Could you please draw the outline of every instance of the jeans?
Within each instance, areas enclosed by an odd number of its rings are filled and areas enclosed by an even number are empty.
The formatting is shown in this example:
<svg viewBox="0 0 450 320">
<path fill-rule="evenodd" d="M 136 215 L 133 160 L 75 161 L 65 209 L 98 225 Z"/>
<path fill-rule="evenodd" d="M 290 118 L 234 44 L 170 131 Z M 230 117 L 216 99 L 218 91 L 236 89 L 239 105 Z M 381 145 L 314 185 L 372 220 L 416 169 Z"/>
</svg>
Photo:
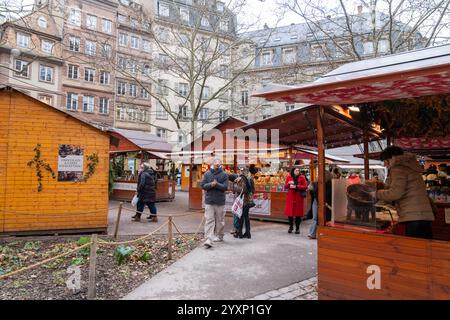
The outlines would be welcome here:
<svg viewBox="0 0 450 320">
<path fill-rule="evenodd" d="M 155 202 L 145 202 L 147 203 L 142 202 L 139 200 L 137 204 L 137 213 L 143 213 L 145 206 L 147 205 L 150 211 L 151 215 L 155 215 L 157 214 L 157 210 L 155 204 Z"/>
<path fill-rule="evenodd" d="M 432 223 L 433 222 L 429 221 L 419 220 L 421 221 L 414 221 L 404 222 L 405 227 L 405 236 L 412 237 L 428 239 L 432 239 Z"/>
<path fill-rule="evenodd" d="M 233 226 L 236 232 L 237 231 L 239 230 L 240 221 L 240 217 L 239 219 L 236 215 L 233 215 Z"/>
<path fill-rule="evenodd" d="M 242 235 L 242 232 L 244 224 L 245 224 L 245 233 L 246 235 L 250 235 L 250 225 L 249 212 L 250 208 L 248 206 L 244 206 L 243 209 L 243 211 L 240 219 L 239 220 L 238 231 L 238 235 Z"/>
<path fill-rule="evenodd" d="M 312 204 L 312 212 L 313 216 L 312 220 L 312 224 L 311 224 L 309 233 L 314 239 L 316 236 L 318 220 L 318 206 L 317 199 L 314 199 L 313 203 Z"/>
</svg>

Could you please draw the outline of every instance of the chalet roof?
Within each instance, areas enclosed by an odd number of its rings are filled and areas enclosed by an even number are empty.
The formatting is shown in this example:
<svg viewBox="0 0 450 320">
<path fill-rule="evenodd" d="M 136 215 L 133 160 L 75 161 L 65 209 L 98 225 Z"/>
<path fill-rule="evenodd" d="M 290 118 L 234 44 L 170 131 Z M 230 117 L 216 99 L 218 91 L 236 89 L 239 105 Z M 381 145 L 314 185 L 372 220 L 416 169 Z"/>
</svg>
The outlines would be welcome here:
<svg viewBox="0 0 450 320">
<path fill-rule="evenodd" d="M 409 98 L 422 96 L 442 94 L 450 92 L 450 44 L 439 46 L 350 63 L 344 65 L 321 77 L 316 81 L 300 85 L 293 88 L 269 91 L 265 89 L 254 93 L 253 96 L 262 97 L 268 100 L 283 101 L 294 103 L 310 103 L 320 105 L 347 104 L 353 104 Z"/>
<path fill-rule="evenodd" d="M 122 129 L 114 128 L 109 131 L 115 133 L 116 133 L 128 140 L 138 147 L 135 151 L 139 149 L 152 152 L 166 153 L 170 153 L 172 150 L 172 145 L 168 143 L 163 139 L 155 135 L 145 131 Z M 118 149 L 117 152 L 121 152 Z M 132 151 L 131 149 L 126 151 Z"/>
</svg>

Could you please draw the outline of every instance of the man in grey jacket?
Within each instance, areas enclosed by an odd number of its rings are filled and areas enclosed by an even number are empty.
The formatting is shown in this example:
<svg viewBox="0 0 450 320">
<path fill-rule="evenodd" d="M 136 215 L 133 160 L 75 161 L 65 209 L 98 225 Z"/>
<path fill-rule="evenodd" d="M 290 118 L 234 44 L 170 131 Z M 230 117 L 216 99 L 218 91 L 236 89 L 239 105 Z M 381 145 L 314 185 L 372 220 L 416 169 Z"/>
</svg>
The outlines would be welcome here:
<svg viewBox="0 0 450 320">
<path fill-rule="evenodd" d="M 213 240 L 215 242 L 223 241 L 225 221 L 225 213 L 224 209 L 225 203 L 225 192 L 228 187 L 228 175 L 223 171 L 220 159 L 214 159 L 211 166 L 212 168 L 205 173 L 201 185 L 202 189 L 206 191 L 205 200 L 205 236 L 206 240 L 204 244 L 207 248 L 211 248 Z"/>
</svg>

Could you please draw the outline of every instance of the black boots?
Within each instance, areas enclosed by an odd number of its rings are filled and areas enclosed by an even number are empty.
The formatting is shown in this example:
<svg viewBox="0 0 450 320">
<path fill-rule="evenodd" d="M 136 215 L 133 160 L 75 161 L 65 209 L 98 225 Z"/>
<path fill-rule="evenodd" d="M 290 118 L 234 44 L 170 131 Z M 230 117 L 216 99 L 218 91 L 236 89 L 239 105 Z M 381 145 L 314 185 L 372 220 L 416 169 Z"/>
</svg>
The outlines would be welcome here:
<svg viewBox="0 0 450 320">
<path fill-rule="evenodd" d="M 300 234 L 300 231 L 301 217 L 297 216 L 295 218 L 295 225 L 296 229 L 295 234 Z M 294 218 L 295 217 L 290 216 L 288 217 L 289 221 L 289 226 L 288 233 L 292 233 L 293 232 Z"/>
<path fill-rule="evenodd" d="M 136 222 L 140 221 L 141 213 L 139 213 L 137 212 L 133 217 L 132 215 L 132 220 L 134 221 L 138 221 Z"/>
<path fill-rule="evenodd" d="M 293 229 L 293 228 L 291 225 L 288 230 L 288 233 L 292 233 Z"/>
<path fill-rule="evenodd" d="M 251 239 L 251 235 L 249 231 L 248 234 L 246 231 L 243 235 L 243 238 L 246 238 Z"/>
</svg>

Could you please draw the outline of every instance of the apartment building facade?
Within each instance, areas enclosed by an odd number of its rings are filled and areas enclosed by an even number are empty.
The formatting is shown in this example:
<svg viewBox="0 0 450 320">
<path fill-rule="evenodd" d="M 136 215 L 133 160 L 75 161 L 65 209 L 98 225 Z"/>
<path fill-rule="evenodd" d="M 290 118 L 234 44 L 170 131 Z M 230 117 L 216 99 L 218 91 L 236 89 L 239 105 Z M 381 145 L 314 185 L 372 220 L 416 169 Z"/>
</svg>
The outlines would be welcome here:
<svg viewBox="0 0 450 320">
<path fill-rule="evenodd" d="M 376 45 L 371 37 L 373 32 L 371 22 L 371 18 L 368 13 L 359 12 L 356 16 L 352 17 L 353 25 L 354 42 L 355 50 L 351 49 L 350 35 L 344 31 L 336 31 L 336 25 L 344 25 L 343 17 L 336 17 L 333 24 L 328 21 L 321 21 L 317 23 L 321 27 L 315 27 L 308 23 L 295 24 L 274 28 L 265 28 L 239 35 L 245 42 L 234 50 L 234 55 L 244 57 L 241 64 L 245 65 L 249 59 L 253 61 L 252 66 L 242 73 L 233 92 L 234 102 L 232 109 L 232 115 L 251 122 L 261 120 L 302 107 L 303 104 L 268 102 L 261 98 L 251 97 L 252 92 L 274 84 L 289 85 L 295 85 L 311 81 L 343 64 L 356 59 L 355 52 L 363 59 L 390 53 L 387 35 L 379 30 L 380 36 Z M 403 51 L 421 48 L 423 44 L 423 37 L 416 31 L 413 37 L 398 50 Z M 400 22 L 396 22 L 393 33 L 395 38 L 400 38 L 403 32 L 414 32 Z M 381 27 L 389 17 L 380 13 L 377 26 Z"/>
<path fill-rule="evenodd" d="M 31 14 L 19 20 L 11 22 L 7 21 L 0 26 L 0 83 L 10 85 L 44 102 L 54 106 L 60 105 L 65 97 L 61 93 L 62 80 L 61 77 L 61 71 L 64 65 L 61 42 L 63 33 L 61 27 L 63 19 L 61 15 L 53 15 L 46 7 L 35 11 Z"/>
</svg>

